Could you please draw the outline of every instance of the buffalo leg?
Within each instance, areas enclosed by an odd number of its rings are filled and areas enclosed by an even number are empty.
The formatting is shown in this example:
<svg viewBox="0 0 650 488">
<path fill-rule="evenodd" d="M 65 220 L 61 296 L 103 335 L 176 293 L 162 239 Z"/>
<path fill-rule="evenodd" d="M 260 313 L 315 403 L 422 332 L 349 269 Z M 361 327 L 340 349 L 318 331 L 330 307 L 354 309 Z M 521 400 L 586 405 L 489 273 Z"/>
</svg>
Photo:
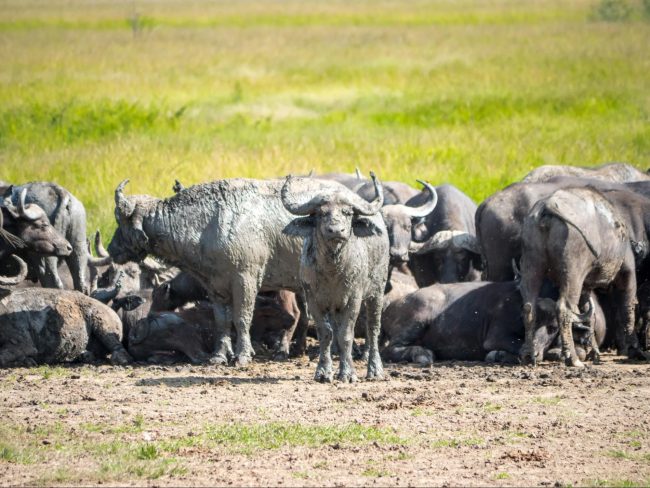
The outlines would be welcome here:
<svg viewBox="0 0 650 488">
<path fill-rule="evenodd" d="M 278 348 L 274 354 L 274 360 L 285 360 L 289 358 L 291 341 L 298 326 L 300 319 L 300 310 L 294 298 L 290 299 L 292 314 L 294 318 L 292 325 L 288 328 L 283 330 L 281 340 Z"/>
<path fill-rule="evenodd" d="M 316 369 L 315 380 L 322 382 L 331 382 L 333 377 L 332 368 L 331 347 L 333 336 L 333 331 L 329 316 L 327 317 L 323 316 L 318 309 L 314 307 L 309 307 L 313 312 L 313 317 L 317 325 L 319 341 L 319 361 Z"/>
<path fill-rule="evenodd" d="M 635 322 L 636 294 L 636 276 L 632 259 L 627 259 L 614 281 L 617 301 L 617 322 L 625 338 L 624 343 L 628 358 L 633 359 L 648 359 L 648 355 L 643 353 L 640 348 L 637 335 L 634 326 Z"/>
<path fill-rule="evenodd" d="M 240 366 L 246 366 L 252 359 L 255 353 L 251 343 L 250 330 L 258 288 L 255 279 L 242 275 L 233 286 L 233 320 L 237 333 L 237 337 L 235 351 L 235 365 Z"/>
<path fill-rule="evenodd" d="M 69 268 L 73 281 L 74 289 L 87 295 L 89 292 L 89 288 L 86 282 L 86 271 L 88 264 L 86 245 L 86 242 L 81 243 L 77 242 L 75 243 L 71 243 L 74 249 L 70 256 L 66 257 L 65 260 Z"/>
<path fill-rule="evenodd" d="M 122 324 L 119 318 L 111 316 L 107 314 L 94 313 L 86 318 L 92 325 L 91 335 L 94 335 L 111 354 L 110 360 L 113 365 L 124 365 L 132 362 L 133 360 L 124 347 L 120 339 L 122 328 Z"/>
<path fill-rule="evenodd" d="M 560 297 L 557 302 L 557 308 L 558 322 L 560 329 L 560 335 L 562 343 L 562 350 L 561 355 L 567 366 L 582 368 L 584 365 L 577 356 L 573 335 L 573 322 L 575 315 L 572 311 L 571 304 L 579 302 L 579 292 L 577 293 L 561 289 L 560 293 Z"/>
<path fill-rule="evenodd" d="M 523 317 L 525 332 L 525 341 L 519 352 L 523 364 L 530 362 L 533 366 L 537 363 L 537 353 L 534 341 L 535 328 L 535 322 L 536 300 L 539 296 L 543 282 L 544 276 L 538 272 L 529 262 L 526 250 L 521 258 L 521 269 L 529 271 L 523 273 L 520 286 L 523 306 Z"/>
<path fill-rule="evenodd" d="M 366 349 L 368 354 L 367 379 L 381 379 L 383 376 L 383 366 L 379 350 L 379 337 L 381 330 L 382 296 L 368 297 L 365 302 L 366 318 Z"/>
<path fill-rule="evenodd" d="M 355 320 L 358 315 L 361 303 L 360 297 L 354 296 L 350 300 L 342 313 L 330 314 L 333 324 L 334 334 L 336 335 L 339 351 L 339 369 L 337 375 L 338 380 L 344 382 L 356 382 L 357 377 L 352 358 L 352 353 L 354 338 L 354 328 Z"/>
<path fill-rule="evenodd" d="M 214 353 L 209 361 L 214 364 L 227 364 L 229 359 L 232 355 L 231 330 L 232 328 L 231 314 L 229 306 L 212 297 L 213 311 L 215 320 L 216 334 L 216 345 Z"/>
</svg>

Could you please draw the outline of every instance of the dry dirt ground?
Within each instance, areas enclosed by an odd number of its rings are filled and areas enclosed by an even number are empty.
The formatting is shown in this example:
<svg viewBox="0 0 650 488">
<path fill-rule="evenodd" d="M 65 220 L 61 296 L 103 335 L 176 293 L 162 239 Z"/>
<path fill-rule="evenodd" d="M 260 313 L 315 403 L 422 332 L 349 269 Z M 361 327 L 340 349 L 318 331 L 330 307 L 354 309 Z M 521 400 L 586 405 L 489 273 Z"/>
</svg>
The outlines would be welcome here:
<svg viewBox="0 0 650 488">
<path fill-rule="evenodd" d="M 307 358 L 281 363 L 258 360 L 246 370 L 223 367 L 200 367 L 187 365 L 115 367 L 103 364 L 0 370 L 0 485 L 321 485 L 338 486 L 361 485 L 596 485 L 633 486 L 650 484 L 650 365 L 624 363 L 620 357 L 604 354 L 604 364 L 579 371 L 546 362 L 536 369 L 463 362 L 441 362 L 426 370 L 405 365 L 386 365 L 386 380 L 353 384 L 317 384 L 312 379 L 316 363 Z M 357 363 L 359 374 L 366 368 Z"/>
</svg>

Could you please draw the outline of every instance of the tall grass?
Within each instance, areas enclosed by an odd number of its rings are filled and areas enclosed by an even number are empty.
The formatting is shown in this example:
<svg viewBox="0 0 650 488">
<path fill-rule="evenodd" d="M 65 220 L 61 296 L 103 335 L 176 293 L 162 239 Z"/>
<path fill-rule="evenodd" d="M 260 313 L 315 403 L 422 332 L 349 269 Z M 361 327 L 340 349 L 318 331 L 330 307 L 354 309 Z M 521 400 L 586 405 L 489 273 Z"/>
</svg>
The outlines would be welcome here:
<svg viewBox="0 0 650 488">
<path fill-rule="evenodd" d="M 650 161 L 650 27 L 640 3 L 630 1 L 631 13 L 625 21 L 607 22 L 593 17 L 598 2 L 446 0 L 322 2 L 312 0 L 215 2 L 186 2 L 163 0 L 155 2 L 0 1 L 0 179 L 17 182 L 46 179 L 57 181 L 75 193 L 87 206 L 91 226 L 111 233 L 113 189 L 122 178 L 132 179 L 128 191 L 169 196 L 175 177 L 187 184 L 223 177 L 273 177 L 292 172 L 374 170 L 385 180 L 452 182 L 478 201 L 540 164 L 597 164 L 612 160 L 629 161 L 645 169 Z"/>
</svg>

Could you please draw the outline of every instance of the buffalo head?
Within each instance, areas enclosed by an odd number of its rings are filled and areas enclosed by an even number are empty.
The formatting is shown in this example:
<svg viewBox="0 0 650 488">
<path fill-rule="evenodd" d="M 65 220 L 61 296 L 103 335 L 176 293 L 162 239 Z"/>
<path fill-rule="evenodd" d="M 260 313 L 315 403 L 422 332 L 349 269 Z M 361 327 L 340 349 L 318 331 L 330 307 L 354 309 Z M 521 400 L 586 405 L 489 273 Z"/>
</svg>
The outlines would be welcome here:
<svg viewBox="0 0 650 488">
<path fill-rule="evenodd" d="M 520 353 L 520 361 L 524 364 L 534 364 L 543 359 L 544 353 L 558 336 L 559 332 L 558 309 L 555 300 L 548 298 L 537 298 L 534 303 L 524 303 L 523 312 L 524 323 L 532 328 L 533 344 L 532 352 L 524 344 Z M 574 337 L 578 337 L 580 342 L 587 346 L 590 342 L 593 331 L 592 321 L 594 316 L 595 305 L 592 296 L 585 306 L 586 310 L 580 313 L 573 312 L 572 326 L 574 330 Z"/>
<path fill-rule="evenodd" d="M 421 205 L 417 207 L 412 207 L 401 204 L 385 205 L 381 210 L 382 216 L 386 225 L 390 246 L 390 260 L 391 264 L 396 266 L 409 261 L 409 249 L 411 245 L 412 233 L 412 223 L 429 215 L 435 208 L 438 200 L 437 193 L 434 187 L 427 183 L 418 180 L 428 191 L 429 195 L 428 199 Z"/>
<path fill-rule="evenodd" d="M 43 209 L 38 205 L 25 203 L 27 189 L 23 188 L 19 196 L 17 206 L 13 205 L 10 197 L 6 198 L 0 209 L 0 239 L 6 242 L 12 248 L 24 248 L 36 254 L 44 256 L 55 256 L 64 257 L 70 255 L 72 251 L 72 246 L 51 224 Z M 3 210 L 8 218 L 6 222 L 3 222 Z M 4 223 L 7 229 L 2 229 Z"/>
<path fill-rule="evenodd" d="M 126 197 L 122 192 L 129 180 L 128 179 L 121 182 L 115 190 L 115 216 L 118 227 L 108 247 L 108 252 L 117 264 L 123 264 L 130 261 L 141 262 L 149 252 L 149 240 L 143 228 L 143 219 L 151 205 L 152 198 L 140 195 Z"/>
<path fill-rule="evenodd" d="M 357 237 L 364 237 L 380 231 L 368 217 L 375 215 L 379 212 L 383 204 L 383 192 L 381 184 L 372 172 L 371 175 L 375 189 L 376 198 L 372 201 L 368 202 L 344 187 L 313 191 L 304 191 L 296 192 L 293 188 L 295 178 L 288 176 L 281 192 L 282 203 L 291 214 L 302 216 L 293 220 L 284 230 L 287 234 L 305 237 L 314 235 L 314 229 L 318 239 L 323 241 L 328 247 L 339 247 L 348 241 L 353 232 Z M 309 199 L 305 203 L 304 198 L 305 194 L 309 195 Z"/>
<path fill-rule="evenodd" d="M 428 240 L 424 242 L 412 242 L 410 249 L 411 253 L 426 258 L 426 271 L 432 275 L 424 280 L 418 279 L 418 286 L 427 286 L 434 282 L 443 283 L 449 283 L 465 281 L 471 281 L 474 274 L 479 275 L 473 271 L 482 269 L 482 261 L 479 246 L 476 237 L 466 232 L 460 231 L 446 230 L 437 232 Z M 416 279 L 420 276 L 415 272 Z"/>
</svg>

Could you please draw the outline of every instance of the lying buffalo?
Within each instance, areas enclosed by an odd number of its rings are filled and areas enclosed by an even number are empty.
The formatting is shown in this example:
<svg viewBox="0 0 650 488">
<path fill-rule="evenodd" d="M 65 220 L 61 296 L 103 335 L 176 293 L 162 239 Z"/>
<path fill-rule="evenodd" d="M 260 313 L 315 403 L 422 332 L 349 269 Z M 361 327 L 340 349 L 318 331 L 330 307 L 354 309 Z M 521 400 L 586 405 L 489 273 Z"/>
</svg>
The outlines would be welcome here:
<svg viewBox="0 0 650 488">
<path fill-rule="evenodd" d="M 546 165 L 536 168 L 527 174 L 521 181 L 525 183 L 542 183 L 559 176 L 563 176 L 582 177 L 610 182 L 618 182 L 620 183 L 650 180 L 650 176 L 645 172 L 639 170 L 629 164 L 621 163 L 609 163 L 596 167 L 586 167 L 555 165 Z"/>
<path fill-rule="evenodd" d="M 480 271 L 482 267 L 481 255 L 475 235 L 475 217 L 476 205 L 469 197 L 452 185 L 441 185 L 435 188 L 438 198 L 436 208 L 413 227 L 413 240 L 411 250 L 409 266 L 420 288 L 435 283 L 449 283 L 465 281 L 474 281 L 480 279 Z M 407 206 L 418 207 L 426 197 L 423 192 L 407 202 Z"/>
<path fill-rule="evenodd" d="M 16 205 L 22 198 L 25 203 L 36 204 L 44 210 L 45 214 L 56 230 L 67 239 L 72 247 L 72 251 L 66 255 L 65 260 L 70 270 L 74 285 L 74 289 L 86 293 L 90 292 L 86 276 L 89 257 L 86 238 L 86 214 L 83 204 L 64 188 L 54 183 L 44 182 L 33 182 L 22 185 L 9 187 L 3 195 L 4 201 Z M 63 289 L 63 284 L 58 274 L 58 259 L 54 257 L 43 258 L 39 255 L 31 253 L 25 255 L 30 268 L 30 278 L 37 278 L 43 287 Z"/>
<path fill-rule="evenodd" d="M 382 330 L 389 344 L 381 352 L 387 361 L 400 362 L 406 361 L 427 365 L 434 360 L 480 360 L 516 363 L 524 340 L 524 326 L 521 314 L 522 301 L 517 282 L 477 282 L 434 285 L 420 289 L 397 300 L 387 307 L 382 318 Z M 590 337 L 592 326 L 598 331 L 598 340 L 602 341 L 605 330 L 604 314 L 594 299 L 588 311 L 576 318 L 575 325 L 579 330 L 576 336 L 579 340 Z M 541 316 L 549 316 L 544 328 L 540 328 L 537 338 L 541 348 L 546 351 L 554 345 L 558 330 L 555 314 L 541 307 L 537 313 Z M 589 348 L 582 346 L 584 356 Z"/>
<path fill-rule="evenodd" d="M 354 328 L 361 306 L 365 306 L 368 349 L 368 363 L 367 378 L 382 378 L 383 369 L 378 349 L 382 301 L 388 275 L 389 242 L 385 225 L 380 213 L 383 202 L 382 188 L 377 179 L 372 175 L 376 198 L 370 203 L 345 188 L 320 189 L 301 186 L 294 178 L 288 177 L 281 191 L 282 202 L 288 211 L 298 217 L 285 227 L 284 232 L 304 238 L 300 267 L 300 277 L 307 301 L 309 311 L 317 324 L 320 346 L 320 356 L 315 376 L 316 381 L 332 381 L 331 344 L 334 336 L 337 340 L 340 356 L 340 364 L 337 377 L 340 381 L 353 382 L 357 379 L 352 360 Z"/>
<path fill-rule="evenodd" d="M 76 291 L 70 291 L 36 288 L 27 288 L 10 291 L 0 289 L 0 367 L 19 365 L 48 364 L 64 362 L 85 361 L 104 356 L 109 352 L 112 364 L 126 364 L 132 360 L 122 345 L 122 325 L 118 317 L 112 309 L 105 305 Z"/>
<path fill-rule="evenodd" d="M 140 320 L 131 328 L 128 338 L 128 350 L 137 360 L 154 360 L 162 354 L 167 355 L 171 353 L 181 354 L 192 362 L 197 364 L 208 361 L 212 354 L 216 343 L 214 316 L 211 305 L 202 301 L 197 306 L 178 311 L 153 312 Z M 289 343 L 294 332 L 300 316 L 293 293 L 284 291 L 262 294 L 258 296 L 251 331 L 251 337 L 253 341 L 265 344 L 269 348 L 275 350 L 274 359 L 287 359 L 289 352 Z"/>
</svg>

